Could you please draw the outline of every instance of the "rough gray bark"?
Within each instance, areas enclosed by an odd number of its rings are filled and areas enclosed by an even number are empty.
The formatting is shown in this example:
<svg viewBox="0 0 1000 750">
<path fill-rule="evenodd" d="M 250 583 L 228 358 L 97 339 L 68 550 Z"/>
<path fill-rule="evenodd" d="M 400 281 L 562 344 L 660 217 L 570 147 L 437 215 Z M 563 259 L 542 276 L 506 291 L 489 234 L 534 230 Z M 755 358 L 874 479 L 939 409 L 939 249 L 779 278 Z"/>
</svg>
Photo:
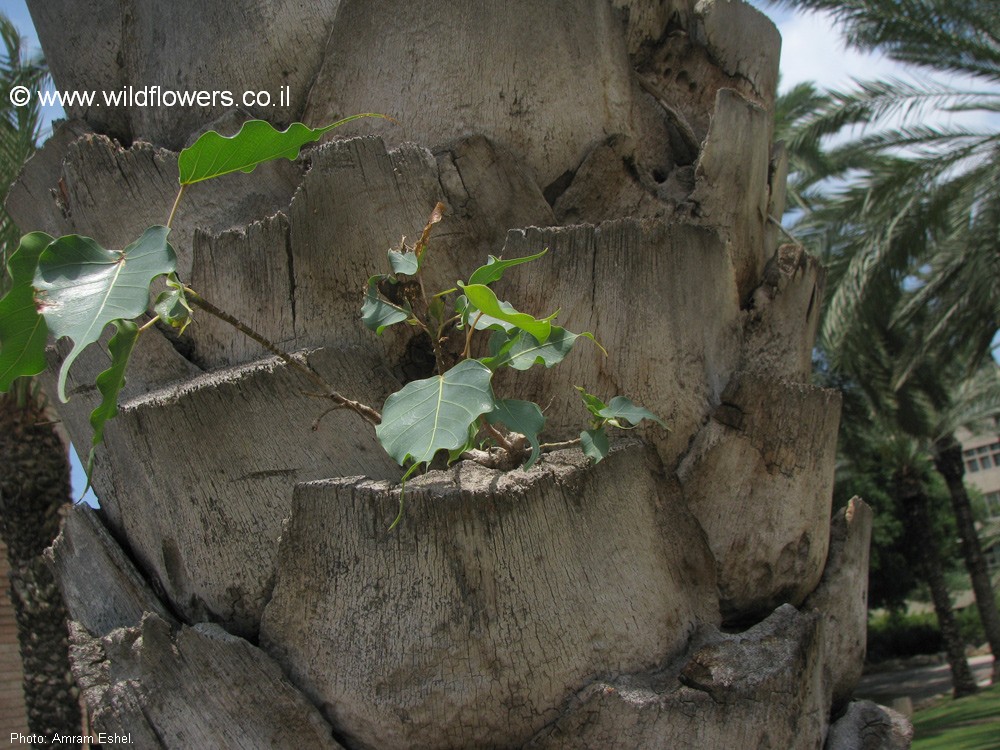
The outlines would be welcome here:
<svg viewBox="0 0 1000 750">
<path fill-rule="evenodd" d="M 867 576 L 873 516 L 871 508 L 856 496 L 842 509 L 835 514 L 831 525 L 829 553 L 821 582 L 809 596 L 804 604 L 804 609 L 814 609 L 823 614 L 825 623 L 823 629 L 825 682 L 835 712 L 848 701 L 855 686 L 861 677 L 866 653 L 867 618 Z"/>
<path fill-rule="evenodd" d="M 406 526 L 392 535 L 385 534 L 399 504 L 394 486 L 351 478 L 299 484 L 281 541 L 274 591 L 264 615 L 260 641 L 356 747 L 518 746 L 559 716 L 561 701 L 596 674 L 616 674 L 644 669 L 680 652 L 697 624 L 717 619 L 711 557 L 694 520 L 655 477 L 656 453 L 634 445 L 617 450 L 596 468 L 576 450 L 552 453 L 540 468 L 507 474 L 467 463 L 408 483 Z"/>
<path fill-rule="evenodd" d="M 839 394 L 810 386 L 739 372 L 732 377 L 709 421 L 699 432 L 677 471 L 686 501 L 706 533 L 717 563 L 722 614 L 733 622 L 762 616 L 784 601 L 799 605 L 819 582 L 827 557 L 832 475 L 822 468 L 833 464 L 839 418 Z"/>
<path fill-rule="evenodd" d="M 207 78 L 191 61 L 208 61 L 229 88 L 294 89 L 287 115 L 317 125 L 355 111 L 386 111 L 404 124 L 365 121 L 344 135 L 377 134 L 313 146 L 296 162 L 191 188 L 173 229 L 182 273 L 206 297 L 299 354 L 345 394 L 378 405 L 422 366 L 413 335 L 402 326 L 374 339 L 357 320 L 364 281 L 385 266 L 385 250 L 417 235 L 438 200 L 449 208 L 431 238 L 433 285 L 451 286 L 491 254 L 512 257 L 548 250 L 529 270 L 509 273 L 497 292 L 518 308 L 546 314 L 560 307 L 560 325 L 594 332 L 610 356 L 583 342 L 559 368 L 497 377 L 497 393 L 535 399 L 546 407 L 548 440 L 576 436 L 585 416 L 572 385 L 628 396 L 661 416 L 671 428 L 643 427 L 596 468 L 564 453 L 548 454 L 532 472 L 503 474 L 463 464 L 409 482 L 404 525 L 388 536 L 400 473 L 356 416 L 339 410 L 309 429 L 328 404 L 306 395 L 313 385 L 223 325 L 199 318 L 180 342 L 154 328 L 142 335 L 140 352 L 94 477 L 108 534 L 90 516 L 68 522 L 53 558 L 76 621 L 76 673 L 97 718 L 167 747 L 235 745 L 236 728 L 304 746 L 401 747 L 505 746 L 608 747 L 686 746 L 822 747 L 833 702 L 849 695 L 860 655 L 855 636 L 863 627 L 865 523 L 852 526 L 827 562 L 837 398 L 806 383 L 823 279 L 815 261 L 794 248 L 781 248 L 768 216 L 782 213 L 784 168 L 769 142 L 779 40 L 771 23 L 743 2 L 600 0 L 479 4 L 382 0 L 270 5 L 244 0 L 211 10 L 189 0 L 171 6 L 172 30 L 159 39 L 150 24 L 155 3 L 106 4 L 106 24 L 90 31 L 107 44 L 78 66 L 70 65 L 57 35 L 88 7 L 57 0 L 31 4 L 61 88 L 140 84 L 169 64 L 167 85 L 196 87 Z M 9 203 L 20 224 L 58 234 L 77 230 L 117 247 L 167 215 L 174 188 L 176 153 L 204 124 L 177 110 L 77 111 L 27 169 Z M 79 444 L 88 443 L 93 376 L 107 365 L 100 352 L 76 360 L 63 420 Z M 263 29 L 277 41 L 236 57 L 198 46 L 243 13 L 234 44 Z M 299 26 L 307 26 L 289 69 L 276 64 Z M 220 129 L 233 129 L 245 114 L 211 111 Z M 309 738 L 287 736 L 286 708 Z M 86 593 L 107 586 L 121 593 L 99 602 Z M 227 701 L 214 695 L 236 678 L 239 687 Z"/>
<path fill-rule="evenodd" d="M 829 750 L 909 750 L 913 737 L 913 727 L 905 716 L 886 707 L 878 705 L 870 701 L 856 701 L 849 705 L 844 715 L 831 725 L 825 748 Z"/>
<path fill-rule="evenodd" d="M 533 748 L 583 748 L 626 747 L 621 738 L 628 738 L 627 747 L 822 748 L 826 711 L 819 667 L 821 618 L 816 613 L 803 613 L 785 604 L 763 622 L 739 635 L 725 635 L 709 627 L 695 635 L 688 650 L 678 659 L 667 661 L 646 672 L 593 682 L 570 699 L 562 716 L 526 746 Z"/>
</svg>

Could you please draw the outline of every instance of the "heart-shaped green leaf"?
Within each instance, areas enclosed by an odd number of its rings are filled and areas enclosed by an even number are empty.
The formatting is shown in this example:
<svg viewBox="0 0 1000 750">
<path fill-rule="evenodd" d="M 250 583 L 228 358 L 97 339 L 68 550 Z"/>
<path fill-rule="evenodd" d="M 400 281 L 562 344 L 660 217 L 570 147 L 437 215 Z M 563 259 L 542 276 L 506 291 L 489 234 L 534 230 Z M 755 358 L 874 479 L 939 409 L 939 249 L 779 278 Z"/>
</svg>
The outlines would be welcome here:
<svg viewBox="0 0 1000 750">
<path fill-rule="evenodd" d="M 107 324 L 118 319 L 132 319 L 146 311 L 149 300 L 149 285 L 155 277 L 175 271 L 176 261 L 174 251 L 167 241 L 168 228 L 161 226 L 149 227 L 140 238 L 120 252 L 104 249 L 91 239 L 77 235 L 64 236 L 50 243 L 41 254 L 33 283 L 38 291 L 39 309 L 55 338 L 66 336 L 72 339 L 73 347 L 63 363 L 59 374 L 58 389 L 60 400 L 66 401 L 65 384 L 70 367 L 80 353 L 90 344 L 97 341 Z"/>
<path fill-rule="evenodd" d="M 411 317 L 411 312 L 387 301 L 379 294 L 377 286 L 378 282 L 385 277 L 377 274 L 369 279 L 367 291 L 361 312 L 362 321 L 366 327 L 380 335 L 388 327 L 407 320 Z"/>
<path fill-rule="evenodd" d="M 594 417 L 595 426 L 607 423 L 622 429 L 631 429 L 644 419 L 649 419 L 668 429 L 665 423 L 658 417 L 648 410 L 635 404 L 628 398 L 621 396 L 616 396 L 611 399 L 610 403 L 606 404 L 599 398 L 589 393 L 581 387 L 576 386 L 587 409 Z"/>
<path fill-rule="evenodd" d="M 420 267 L 420 262 L 416 254 L 411 251 L 402 252 L 390 250 L 388 254 L 389 263 L 393 273 L 411 275 L 416 275 Z"/>
<path fill-rule="evenodd" d="M 44 319 L 38 312 L 35 305 L 33 281 L 39 258 L 44 250 L 54 239 L 43 232 L 34 232 L 22 237 L 18 248 L 9 259 L 7 265 L 11 280 L 11 288 L 0 301 L 0 392 L 6 392 L 17 377 L 37 375 L 45 369 L 46 363 L 44 355 L 48 330 Z"/>
<path fill-rule="evenodd" d="M 181 151 L 178 161 L 180 185 L 188 185 L 238 171 L 251 172 L 261 163 L 280 158 L 294 160 L 298 155 L 302 146 L 315 141 L 331 130 L 352 121 L 366 117 L 377 117 L 388 119 L 384 114 L 364 113 L 351 116 L 324 127 L 310 128 L 301 123 L 294 123 L 284 131 L 279 131 L 264 120 L 251 120 L 244 123 L 239 132 L 227 138 L 214 131 L 209 131 L 200 136 L 193 145 Z"/>
<path fill-rule="evenodd" d="M 614 396 L 608 405 L 598 410 L 595 415 L 607 419 L 609 423 L 619 428 L 628 429 L 636 425 L 644 419 L 648 419 L 657 423 L 666 429 L 666 424 L 658 417 L 647 409 L 636 405 L 629 399 L 623 396 Z M 629 424 L 623 424 L 621 420 L 625 420 Z"/>
<path fill-rule="evenodd" d="M 468 302 L 468 306 L 462 311 L 463 321 L 466 325 L 474 325 L 478 330 L 497 326 L 508 331 L 515 327 L 527 332 L 543 343 L 548 340 L 552 327 L 550 320 L 537 319 L 530 315 L 516 311 L 509 303 L 501 303 L 489 287 L 479 284 L 463 284 L 458 282 Z M 479 311 L 483 315 L 476 321 Z"/>
<path fill-rule="evenodd" d="M 547 254 L 547 248 L 537 254 L 508 260 L 504 260 L 490 255 L 487 264 L 475 270 L 469 279 L 469 284 L 477 284 L 488 285 L 500 279 L 508 268 L 538 259 Z"/>
<path fill-rule="evenodd" d="M 492 372 L 478 360 L 464 360 L 442 375 L 412 382 L 386 400 L 382 414 L 382 422 L 376 429 L 377 435 L 386 452 L 402 465 L 411 460 L 420 463 L 429 463 L 439 450 L 455 450 L 468 444 L 471 425 L 482 415 L 494 410 L 495 404 L 490 382 Z"/>
<path fill-rule="evenodd" d="M 528 401 L 511 399 L 497 400 L 496 407 L 486 417 L 490 424 L 496 424 L 501 423 L 511 430 L 525 436 L 532 447 L 532 452 L 523 466 L 525 470 L 530 469 L 537 460 L 540 454 L 540 446 L 539 435 L 544 428 L 545 418 L 538 405 Z"/>
</svg>

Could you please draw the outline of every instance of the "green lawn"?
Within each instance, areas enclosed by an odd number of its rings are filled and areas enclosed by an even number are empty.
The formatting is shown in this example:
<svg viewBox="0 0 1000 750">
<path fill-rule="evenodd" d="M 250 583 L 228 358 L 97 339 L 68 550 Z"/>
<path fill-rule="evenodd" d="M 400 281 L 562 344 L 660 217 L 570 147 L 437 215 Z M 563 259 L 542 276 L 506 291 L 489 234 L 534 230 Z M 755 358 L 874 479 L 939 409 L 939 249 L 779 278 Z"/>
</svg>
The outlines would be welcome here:
<svg viewBox="0 0 1000 750">
<path fill-rule="evenodd" d="M 913 750 L 1000 750 L 1000 686 L 995 685 L 972 696 L 957 700 L 947 699 L 927 709 L 917 712 L 913 717 L 915 732 Z"/>
</svg>

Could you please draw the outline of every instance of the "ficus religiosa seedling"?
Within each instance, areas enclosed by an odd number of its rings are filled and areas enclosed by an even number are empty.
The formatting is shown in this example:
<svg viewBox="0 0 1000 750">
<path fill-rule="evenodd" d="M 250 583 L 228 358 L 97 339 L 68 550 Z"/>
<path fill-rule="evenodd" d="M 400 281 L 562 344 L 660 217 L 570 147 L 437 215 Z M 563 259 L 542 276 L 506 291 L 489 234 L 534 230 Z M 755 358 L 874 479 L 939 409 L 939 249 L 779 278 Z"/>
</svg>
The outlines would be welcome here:
<svg viewBox="0 0 1000 750">
<path fill-rule="evenodd" d="M 366 112 L 317 129 L 297 123 L 280 132 L 264 121 L 248 121 L 231 137 L 208 131 L 178 156 L 178 191 L 165 225 L 151 227 L 123 250 L 108 250 L 90 238 L 74 234 L 55 238 L 39 231 L 25 235 L 7 263 L 11 288 L 0 301 L 0 393 L 9 389 L 16 378 L 39 374 L 46 366 L 44 353 L 48 335 L 73 342 L 57 378 L 59 399 L 65 402 L 67 375 L 75 359 L 111 325 L 116 330 L 107 347 L 111 365 L 95 379 L 102 400 L 89 416 L 94 434 L 86 468 L 89 478 L 106 423 L 115 416 L 128 362 L 141 333 L 160 320 L 183 334 L 197 308 L 234 326 L 311 381 L 333 405 L 327 410 L 348 408 L 373 425 L 383 449 L 405 469 L 400 492 L 400 512 L 390 528 L 400 523 L 405 481 L 439 457 L 474 460 L 499 469 L 530 468 L 544 451 L 577 443 L 596 462 L 610 450 L 606 426 L 628 429 L 647 418 L 663 425 L 661 419 L 620 395 L 606 402 L 579 388 L 591 425 L 576 440 L 543 445 L 544 413 L 534 402 L 495 396 L 491 378 L 501 368 L 553 367 L 563 360 L 581 337 L 600 347 L 590 332 L 573 333 L 555 324 L 555 314 L 539 319 L 498 299 L 490 286 L 515 266 L 537 260 L 546 253 L 511 260 L 493 257 L 454 287 L 430 293 L 424 287 L 431 231 L 446 209 L 438 203 L 416 244 L 387 252 L 390 272 L 369 278 L 364 293 L 360 319 L 375 335 L 394 325 L 410 325 L 428 338 L 434 353 L 435 375 L 408 383 L 387 399 L 381 412 L 337 392 L 307 365 L 199 295 L 176 275 L 176 256 L 168 238 L 173 219 L 187 186 L 235 172 L 250 172 L 265 161 L 281 158 L 296 159 L 302 147 L 341 125 L 362 117 L 385 117 Z M 162 277 L 166 288 L 154 299 L 149 320 L 138 322 L 150 312 L 151 284 Z M 486 356 L 477 356 L 476 334 L 488 336 Z"/>
</svg>

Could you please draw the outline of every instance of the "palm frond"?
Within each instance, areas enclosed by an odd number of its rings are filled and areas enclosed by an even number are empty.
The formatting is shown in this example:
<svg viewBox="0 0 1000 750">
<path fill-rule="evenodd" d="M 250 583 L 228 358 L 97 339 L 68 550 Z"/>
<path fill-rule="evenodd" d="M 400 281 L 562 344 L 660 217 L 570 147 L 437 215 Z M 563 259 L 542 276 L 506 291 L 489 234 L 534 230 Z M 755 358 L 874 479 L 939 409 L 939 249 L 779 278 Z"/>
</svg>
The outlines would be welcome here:
<svg viewBox="0 0 1000 750">
<path fill-rule="evenodd" d="M 1000 100 L 1000 92 L 986 88 L 979 90 L 965 90 L 933 80 L 915 82 L 894 77 L 884 80 L 854 80 L 854 88 L 829 92 L 827 104 L 808 117 L 801 119 L 791 142 L 814 140 L 837 133 L 850 126 L 870 127 L 890 117 L 920 117 L 932 110 L 950 110 L 973 111 L 985 109 L 984 105 L 995 106 Z"/>
<path fill-rule="evenodd" d="M 848 43 L 858 49 L 882 51 L 894 60 L 938 71 L 948 71 L 1000 81 L 1000 42 L 996 36 L 1000 27 L 1000 11 L 995 0 L 770 0 L 776 5 L 803 10 L 827 12 L 843 25 Z"/>
<path fill-rule="evenodd" d="M 16 180 L 24 161 L 34 152 L 40 133 L 41 115 L 37 98 L 33 97 L 25 107 L 15 107 L 10 104 L 9 92 L 14 86 L 23 85 L 34 91 L 43 86 L 48 75 L 44 63 L 40 57 L 30 58 L 25 54 L 21 37 L 12 22 L 0 13 L 0 42 L 4 48 L 0 52 L 0 290 L 5 282 L 5 269 L 7 257 L 17 245 L 20 232 L 3 205 L 10 185 Z"/>
</svg>

